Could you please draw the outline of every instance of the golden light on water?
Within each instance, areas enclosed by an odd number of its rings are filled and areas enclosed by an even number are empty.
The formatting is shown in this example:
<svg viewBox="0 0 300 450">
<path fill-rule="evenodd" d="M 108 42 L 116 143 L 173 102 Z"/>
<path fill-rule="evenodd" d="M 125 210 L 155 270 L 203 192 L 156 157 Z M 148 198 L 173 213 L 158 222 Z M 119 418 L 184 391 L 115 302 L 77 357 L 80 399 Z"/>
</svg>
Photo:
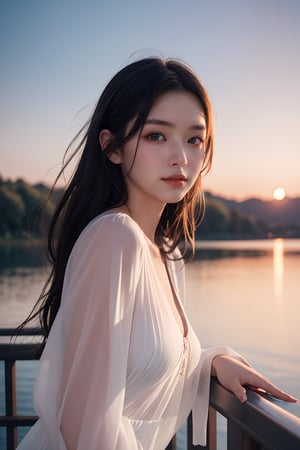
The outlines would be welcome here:
<svg viewBox="0 0 300 450">
<path fill-rule="evenodd" d="M 283 299 L 283 286 L 284 264 L 284 243 L 282 238 L 278 238 L 274 240 L 273 251 L 273 271 L 274 289 L 274 293 L 275 299 L 277 304 L 281 304 Z"/>
<path fill-rule="evenodd" d="M 285 192 L 284 188 L 280 187 L 278 187 L 274 189 L 272 195 L 273 195 L 273 199 L 278 200 L 279 200 L 279 201 L 284 199 L 285 197 Z"/>
</svg>

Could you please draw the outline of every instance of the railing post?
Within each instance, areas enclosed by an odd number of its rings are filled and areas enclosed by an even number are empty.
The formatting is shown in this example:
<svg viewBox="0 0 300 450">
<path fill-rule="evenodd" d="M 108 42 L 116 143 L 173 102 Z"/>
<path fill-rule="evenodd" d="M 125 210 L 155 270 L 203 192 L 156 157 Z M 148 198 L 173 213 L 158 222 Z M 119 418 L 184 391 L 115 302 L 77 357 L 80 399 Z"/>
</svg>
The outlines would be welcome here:
<svg viewBox="0 0 300 450">
<path fill-rule="evenodd" d="M 244 443 L 243 434 L 242 429 L 241 431 L 240 427 L 236 426 L 234 422 L 230 420 L 227 420 L 227 450 L 246 450 Z"/>
<path fill-rule="evenodd" d="M 208 421 L 207 440 L 208 440 L 209 450 L 216 450 L 217 446 L 217 414 L 215 409 L 210 406 L 209 408 L 208 415 Z"/>
<path fill-rule="evenodd" d="M 17 411 L 16 402 L 16 361 L 9 360 L 5 362 L 5 398 L 6 416 L 16 416 Z M 8 425 L 6 434 L 7 438 L 7 450 L 13 450 L 16 448 L 18 439 L 17 432 L 17 428 L 13 425 Z"/>
<path fill-rule="evenodd" d="M 241 430 L 241 428 L 235 424 L 232 420 L 227 420 L 227 450 L 262 450 L 262 446 L 255 442 Z"/>
</svg>

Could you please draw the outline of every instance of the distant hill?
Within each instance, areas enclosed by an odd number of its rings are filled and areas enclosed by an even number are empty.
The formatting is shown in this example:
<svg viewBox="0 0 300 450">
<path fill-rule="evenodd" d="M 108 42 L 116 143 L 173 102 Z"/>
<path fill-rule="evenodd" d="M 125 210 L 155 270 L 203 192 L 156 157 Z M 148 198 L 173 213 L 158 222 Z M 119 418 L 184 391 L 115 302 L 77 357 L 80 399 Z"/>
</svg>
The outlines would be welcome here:
<svg viewBox="0 0 300 450">
<path fill-rule="evenodd" d="M 260 199 L 251 198 L 241 202 L 213 195 L 207 191 L 206 195 L 209 200 L 209 198 L 217 200 L 224 204 L 229 210 L 235 210 L 244 216 L 253 217 L 257 221 L 261 221 L 272 226 L 276 225 L 289 226 L 293 225 L 300 226 L 300 198 L 286 198 L 280 201 L 276 200 L 265 201 Z"/>
</svg>

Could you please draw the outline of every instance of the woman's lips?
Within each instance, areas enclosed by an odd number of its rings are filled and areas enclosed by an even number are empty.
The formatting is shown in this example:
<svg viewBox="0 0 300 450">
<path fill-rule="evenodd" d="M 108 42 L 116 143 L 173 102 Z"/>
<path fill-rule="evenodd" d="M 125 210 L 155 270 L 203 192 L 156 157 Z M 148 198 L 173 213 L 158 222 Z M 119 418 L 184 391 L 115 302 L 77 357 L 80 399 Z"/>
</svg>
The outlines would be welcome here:
<svg viewBox="0 0 300 450">
<path fill-rule="evenodd" d="M 162 182 L 163 181 L 169 185 L 177 187 L 183 186 L 187 180 L 187 178 L 183 175 L 172 175 L 172 176 L 164 178 L 162 178 Z"/>
</svg>

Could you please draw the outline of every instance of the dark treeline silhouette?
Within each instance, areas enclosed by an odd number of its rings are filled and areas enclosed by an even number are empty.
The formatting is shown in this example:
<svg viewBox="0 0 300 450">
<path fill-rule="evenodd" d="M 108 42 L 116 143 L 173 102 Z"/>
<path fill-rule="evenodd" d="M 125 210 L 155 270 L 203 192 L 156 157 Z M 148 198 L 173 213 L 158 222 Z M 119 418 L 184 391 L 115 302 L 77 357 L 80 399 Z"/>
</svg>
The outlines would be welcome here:
<svg viewBox="0 0 300 450">
<path fill-rule="evenodd" d="M 290 199 L 265 201 L 260 199 L 250 199 L 240 202 L 219 197 L 206 192 L 206 210 L 205 217 L 197 232 L 197 238 L 206 237 L 220 239 L 244 239 L 280 237 L 285 237 L 296 238 L 300 237 L 300 198 Z"/>
<path fill-rule="evenodd" d="M 300 199 L 287 199 L 281 202 L 266 202 L 256 199 L 251 199 L 244 202 L 238 202 L 219 197 L 206 192 L 206 210 L 205 217 L 197 232 L 197 238 L 234 239 L 277 237 L 275 236 L 290 237 L 300 237 Z M 0 175 L 0 238 L 20 238 L 30 236 L 36 238 L 45 237 L 49 222 L 55 208 L 62 194 L 62 189 L 56 189 L 48 200 L 50 189 L 43 184 L 30 185 L 21 178 L 13 182 L 9 179 L 5 180 Z"/>
<path fill-rule="evenodd" d="M 54 193 L 48 201 L 50 188 L 42 184 L 30 185 L 22 179 L 17 179 L 16 181 L 4 180 L 0 175 L 0 237 L 5 238 L 34 237 L 38 238 L 44 235 L 56 205 L 63 191 L 57 189 Z"/>
</svg>

